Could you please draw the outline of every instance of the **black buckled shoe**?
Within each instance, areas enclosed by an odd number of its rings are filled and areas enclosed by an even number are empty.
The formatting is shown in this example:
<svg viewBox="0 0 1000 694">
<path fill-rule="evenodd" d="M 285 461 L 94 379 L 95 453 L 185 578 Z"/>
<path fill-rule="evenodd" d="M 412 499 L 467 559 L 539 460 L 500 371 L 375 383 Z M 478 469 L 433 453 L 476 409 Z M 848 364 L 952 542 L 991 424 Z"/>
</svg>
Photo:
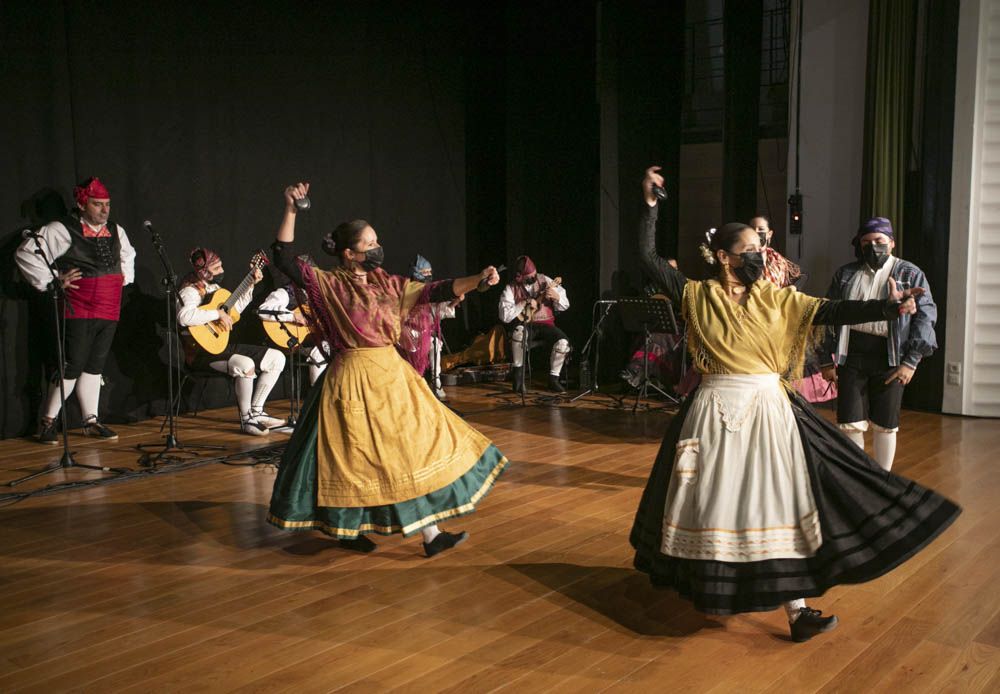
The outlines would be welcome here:
<svg viewBox="0 0 1000 694">
<path fill-rule="evenodd" d="M 548 382 L 548 390 L 558 393 L 565 393 L 566 389 L 561 384 L 558 376 L 550 374 Z"/>
<path fill-rule="evenodd" d="M 84 421 L 83 428 L 83 432 L 85 436 L 95 437 L 105 441 L 110 441 L 119 439 L 117 433 L 100 422 L 96 416 L 92 415 Z"/>
<path fill-rule="evenodd" d="M 799 611 L 799 616 L 790 625 L 791 637 L 794 642 L 804 642 L 819 634 L 834 630 L 838 624 L 838 619 L 834 614 L 827 617 L 822 617 L 822 611 L 803 606 Z"/>
<path fill-rule="evenodd" d="M 455 534 L 442 531 L 429 543 L 423 543 L 423 547 L 427 558 L 429 558 L 454 547 L 468 539 L 468 533 L 464 531 Z"/>
<path fill-rule="evenodd" d="M 59 417 L 50 419 L 43 417 L 40 421 L 36 438 L 39 443 L 50 445 L 57 445 L 59 441 L 59 437 L 58 433 L 59 427 Z"/>
<path fill-rule="evenodd" d="M 377 549 L 377 544 L 365 536 L 361 536 L 351 539 L 340 539 L 338 542 L 341 547 L 348 550 L 364 553 L 371 553 Z"/>
<path fill-rule="evenodd" d="M 525 392 L 524 371 L 524 366 L 515 366 L 511 368 L 512 382 L 512 392 L 521 393 Z"/>
</svg>

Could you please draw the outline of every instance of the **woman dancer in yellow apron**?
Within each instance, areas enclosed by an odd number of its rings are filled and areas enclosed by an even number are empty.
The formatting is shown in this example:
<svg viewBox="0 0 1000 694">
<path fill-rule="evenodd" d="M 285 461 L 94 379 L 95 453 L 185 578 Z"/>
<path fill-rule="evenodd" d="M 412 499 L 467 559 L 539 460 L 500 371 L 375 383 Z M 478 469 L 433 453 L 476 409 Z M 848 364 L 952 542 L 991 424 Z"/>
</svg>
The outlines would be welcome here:
<svg viewBox="0 0 1000 694">
<path fill-rule="evenodd" d="M 285 189 L 285 213 L 273 248 L 275 265 L 307 292 L 314 327 L 332 347 L 333 357 L 323 377 L 309 393 L 299 423 L 287 447 L 275 482 L 268 521 L 278 527 L 293 530 L 316 529 L 339 539 L 346 548 L 367 552 L 377 548 L 367 534 L 421 533 L 428 558 L 465 540 L 468 534 L 440 531 L 437 522 L 472 512 L 508 464 L 501 452 L 484 436 L 439 402 L 423 379 L 396 351 L 402 323 L 414 305 L 452 300 L 484 283 L 492 286 L 500 280 L 493 266 L 474 276 L 425 284 L 381 270 L 382 248 L 372 227 L 362 219 L 344 223 L 324 239 L 324 250 L 340 259 L 340 266 L 327 272 L 302 261 L 293 247 L 297 200 L 306 197 L 309 185 L 301 183 Z"/>
</svg>

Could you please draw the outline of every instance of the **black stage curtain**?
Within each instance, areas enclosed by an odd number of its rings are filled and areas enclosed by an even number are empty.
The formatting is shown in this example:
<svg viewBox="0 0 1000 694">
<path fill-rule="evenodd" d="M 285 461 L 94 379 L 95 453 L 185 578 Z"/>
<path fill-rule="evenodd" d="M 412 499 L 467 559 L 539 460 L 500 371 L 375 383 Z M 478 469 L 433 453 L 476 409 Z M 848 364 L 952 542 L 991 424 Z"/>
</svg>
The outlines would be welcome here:
<svg viewBox="0 0 1000 694">
<path fill-rule="evenodd" d="M 124 226 L 137 250 L 136 284 L 126 291 L 121 322 L 106 372 L 102 407 L 109 421 L 128 421 L 162 411 L 165 394 L 162 271 L 141 222 L 149 218 L 162 234 L 177 274 L 188 271 L 187 251 L 206 244 L 223 254 L 230 286 L 236 285 L 253 250 L 269 246 L 281 213 L 283 186 L 301 179 L 312 182 L 313 209 L 299 219 L 299 238 L 322 264 L 319 238 L 342 220 L 361 216 L 371 221 L 386 249 L 386 269 L 402 273 L 418 251 L 432 260 L 438 277 L 466 273 L 465 164 L 465 65 L 469 18 L 463 9 L 435 3 L 92 3 L 17 0 L 0 5 L 0 37 L 3 54 L 0 165 L 9 175 L 0 193 L 4 227 L 0 329 L 4 361 L 0 376 L 0 438 L 24 433 L 33 425 L 43 386 L 43 361 L 51 346 L 44 329 L 51 307 L 18 279 L 11 256 L 24 226 L 41 221 L 32 203 L 52 188 L 69 204 L 72 184 L 88 176 L 99 175 L 113 194 L 112 218 Z M 255 318 L 238 323 L 237 340 L 255 342 L 262 338 Z M 205 405 L 224 403 L 227 391 L 222 384 L 207 393 Z M 269 277 L 257 291 L 262 295 L 276 281 Z"/>
</svg>

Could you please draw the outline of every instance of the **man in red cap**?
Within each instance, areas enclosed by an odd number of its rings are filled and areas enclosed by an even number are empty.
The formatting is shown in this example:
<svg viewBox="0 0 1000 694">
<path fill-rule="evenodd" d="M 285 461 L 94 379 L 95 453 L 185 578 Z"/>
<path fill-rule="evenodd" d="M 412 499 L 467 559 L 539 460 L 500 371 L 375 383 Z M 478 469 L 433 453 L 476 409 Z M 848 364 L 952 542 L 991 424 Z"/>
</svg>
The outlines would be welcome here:
<svg viewBox="0 0 1000 694">
<path fill-rule="evenodd" d="M 514 264 L 513 282 L 508 283 L 501 295 L 499 310 L 502 322 L 513 327 L 510 333 L 513 363 L 512 375 L 514 392 L 525 391 L 523 365 L 529 343 L 540 339 L 550 351 L 549 374 L 548 386 L 550 390 L 560 393 L 565 391 L 558 378 L 571 348 L 566 334 L 554 324 L 556 314 L 569 309 L 569 302 L 564 288 L 545 275 L 537 272 L 535 265 L 527 255 L 518 257 Z"/>
<path fill-rule="evenodd" d="M 111 203 L 108 189 L 96 178 L 88 178 L 73 189 L 77 208 L 71 215 L 42 227 L 38 233 L 46 255 L 39 255 L 34 239 L 26 239 L 17 250 L 16 261 L 27 281 L 39 291 L 46 291 L 53 279 L 46 261 L 54 262 L 66 293 L 64 390 L 67 397 L 75 390 L 80 405 L 84 434 L 106 440 L 117 440 L 117 434 L 101 422 L 98 411 L 103 368 L 118 324 L 123 286 L 133 282 L 135 252 L 123 228 L 109 219 Z M 39 426 L 38 441 L 52 445 L 58 444 L 57 418 L 61 405 L 58 378 L 55 374 L 44 405 Z"/>
</svg>

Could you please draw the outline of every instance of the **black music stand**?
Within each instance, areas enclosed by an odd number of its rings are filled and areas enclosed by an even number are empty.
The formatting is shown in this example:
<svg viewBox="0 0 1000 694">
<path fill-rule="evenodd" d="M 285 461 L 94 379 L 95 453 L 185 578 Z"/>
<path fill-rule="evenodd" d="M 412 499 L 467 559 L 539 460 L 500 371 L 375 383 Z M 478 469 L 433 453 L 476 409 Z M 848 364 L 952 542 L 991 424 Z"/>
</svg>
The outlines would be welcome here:
<svg viewBox="0 0 1000 694">
<path fill-rule="evenodd" d="M 666 333 L 675 335 L 679 333 L 672 305 L 667 301 L 661 299 L 639 298 L 620 299 L 618 305 L 625 331 L 644 334 L 643 372 L 641 381 L 637 388 L 636 399 L 632 409 L 635 413 L 640 400 L 647 398 L 650 389 L 654 390 L 675 406 L 681 402 L 651 381 L 648 370 L 651 335 L 654 332 Z"/>
</svg>

